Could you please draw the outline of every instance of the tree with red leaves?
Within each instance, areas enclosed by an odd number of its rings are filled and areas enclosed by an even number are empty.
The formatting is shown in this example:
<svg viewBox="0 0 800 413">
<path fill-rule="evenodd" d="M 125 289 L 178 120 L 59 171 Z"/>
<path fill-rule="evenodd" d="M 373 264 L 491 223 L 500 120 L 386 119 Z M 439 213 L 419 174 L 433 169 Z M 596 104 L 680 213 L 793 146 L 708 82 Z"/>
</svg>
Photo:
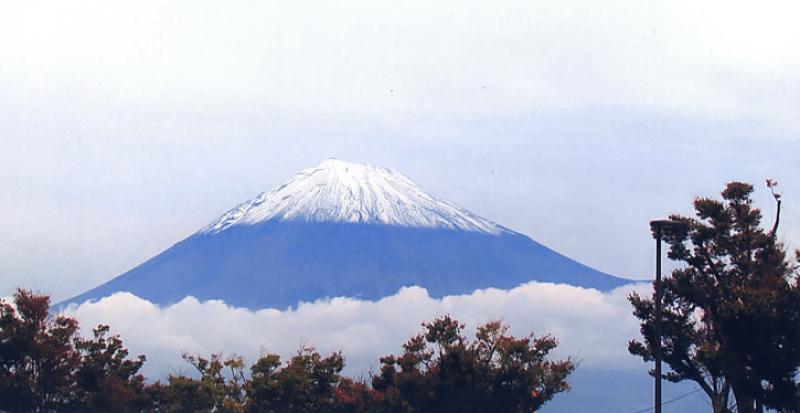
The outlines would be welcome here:
<svg viewBox="0 0 800 413">
<path fill-rule="evenodd" d="M 14 411 L 46 412 L 66 410 L 70 406 L 76 370 L 80 363 L 80 355 L 72 344 L 78 333 L 78 324 L 75 319 L 59 315 L 52 318 L 49 312 L 49 296 L 35 294 L 29 290 L 18 289 L 14 295 L 13 304 L 0 300 L 0 409 Z"/>
<path fill-rule="evenodd" d="M 474 342 L 470 342 L 463 334 L 464 325 L 448 316 L 423 324 L 424 332 L 411 338 L 404 346 L 404 353 L 400 356 L 388 356 L 381 359 L 383 365 L 379 374 L 373 377 L 373 388 L 382 395 L 380 411 L 404 413 L 419 412 L 530 412 L 538 409 L 557 394 L 569 390 L 566 378 L 575 368 L 575 362 L 570 359 L 551 361 L 546 357 L 558 344 L 552 336 L 516 338 L 507 334 L 509 328 L 496 320 L 478 327 Z"/>
<path fill-rule="evenodd" d="M 0 411 L 23 412 L 130 412 L 149 411 L 152 404 L 144 388 L 144 377 L 138 372 L 145 360 L 143 355 L 134 360 L 127 359 L 128 351 L 118 336 L 106 337 L 110 327 L 101 325 L 95 329 L 93 339 L 83 339 L 78 336 L 79 326 L 75 318 L 50 314 L 50 297 L 19 288 L 14 295 L 12 304 L 0 299 Z"/>
<path fill-rule="evenodd" d="M 118 335 L 107 337 L 110 327 L 106 325 L 101 325 L 93 330 L 93 335 L 91 339 L 75 338 L 75 348 L 80 352 L 81 362 L 75 374 L 76 384 L 74 405 L 76 410 L 84 412 L 137 412 L 148 407 L 149 399 L 144 390 L 144 377 L 139 371 L 146 359 L 142 354 L 136 359 L 128 359 L 129 353 Z"/>
</svg>

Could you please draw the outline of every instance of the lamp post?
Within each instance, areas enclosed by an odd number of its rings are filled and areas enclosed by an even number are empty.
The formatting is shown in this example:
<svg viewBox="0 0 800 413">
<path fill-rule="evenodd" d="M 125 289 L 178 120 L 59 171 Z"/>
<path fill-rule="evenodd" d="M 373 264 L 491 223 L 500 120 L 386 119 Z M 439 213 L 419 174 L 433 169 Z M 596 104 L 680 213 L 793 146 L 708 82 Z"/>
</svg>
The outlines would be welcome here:
<svg viewBox="0 0 800 413">
<path fill-rule="evenodd" d="M 661 413 L 662 398 L 661 385 L 662 339 L 662 331 L 661 327 L 662 317 L 662 299 L 661 276 L 661 244 L 664 227 L 671 227 L 684 226 L 682 222 L 666 219 L 661 220 L 654 220 L 650 222 L 650 226 L 656 241 L 656 269 L 654 294 L 655 312 L 655 341 L 654 345 L 655 373 L 654 404 L 654 413 Z"/>
</svg>

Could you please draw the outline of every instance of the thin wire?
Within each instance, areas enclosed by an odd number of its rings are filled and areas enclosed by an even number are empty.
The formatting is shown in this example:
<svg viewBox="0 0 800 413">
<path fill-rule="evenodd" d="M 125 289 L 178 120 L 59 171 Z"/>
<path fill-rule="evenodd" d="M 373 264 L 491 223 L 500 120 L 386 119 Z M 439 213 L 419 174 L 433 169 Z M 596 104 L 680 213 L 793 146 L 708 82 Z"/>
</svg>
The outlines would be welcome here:
<svg viewBox="0 0 800 413">
<path fill-rule="evenodd" d="M 662 406 L 679 400 L 689 396 L 702 390 L 700 388 L 696 388 L 696 389 L 690 392 L 674 398 L 664 402 L 661 404 Z M 654 407 L 649 407 L 644 409 L 636 411 L 635 413 L 642 413 L 654 410 Z"/>
</svg>

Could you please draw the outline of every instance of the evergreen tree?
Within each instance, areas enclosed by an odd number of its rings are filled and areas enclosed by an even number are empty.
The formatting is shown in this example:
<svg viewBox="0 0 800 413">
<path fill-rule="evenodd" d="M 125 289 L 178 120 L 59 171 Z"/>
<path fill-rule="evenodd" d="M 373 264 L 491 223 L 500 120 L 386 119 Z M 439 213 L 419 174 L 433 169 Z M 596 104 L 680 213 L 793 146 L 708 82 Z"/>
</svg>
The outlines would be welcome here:
<svg viewBox="0 0 800 413">
<path fill-rule="evenodd" d="M 663 378 L 673 381 L 691 380 L 696 382 L 710 398 L 715 412 L 730 413 L 729 399 L 732 392 L 738 413 L 762 412 L 765 407 L 787 412 L 798 412 L 799 402 L 796 377 L 800 364 L 800 290 L 797 283 L 797 260 L 788 260 L 784 246 L 776 238 L 780 214 L 780 197 L 774 193 L 778 207 L 775 222 L 770 232 L 760 228 L 762 213 L 751 204 L 752 185 L 731 181 L 722 192 L 722 201 L 701 197 L 693 202 L 697 218 L 676 215 L 669 217 L 685 225 L 664 229 L 664 238 L 669 246 L 668 257 L 684 264 L 663 281 L 662 344 L 664 360 L 671 369 Z M 640 321 L 644 341 L 631 341 L 629 351 L 649 362 L 652 358 L 655 339 L 654 304 L 651 299 L 632 294 L 629 298 Z M 773 187 L 777 183 L 768 180 L 768 186 Z"/>
</svg>

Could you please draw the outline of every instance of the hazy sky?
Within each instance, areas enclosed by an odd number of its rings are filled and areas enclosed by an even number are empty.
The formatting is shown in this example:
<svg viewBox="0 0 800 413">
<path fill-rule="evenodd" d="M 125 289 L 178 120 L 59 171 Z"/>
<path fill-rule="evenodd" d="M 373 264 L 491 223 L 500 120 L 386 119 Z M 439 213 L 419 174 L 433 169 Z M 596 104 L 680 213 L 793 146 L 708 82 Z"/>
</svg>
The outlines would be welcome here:
<svg viewBox="0 0 800 413">
<path fill-rule="evenodd" d="M 735 179 L 756 183 L 758 201 L 771 221 L 774 207 L 762 181 L 768 176 L 778 179 L 785 201 L 781 237 L 800 245 L 800 52 L 797 2 L 675 1 L 336 1 L 229 2 L 185 1 L 9 1 L 0 6 L 0 296 L 20 285 L 53 293 L 56 299 L 66 298 L 123 272 L 201 228 L 229 208 L 330 157 L 393 167 L 435 194 L 597 268 L 623 277 L 646 278 L 652 273 L 652 243 L 646 222 L 674 211 L 687 212 L 693 196 L 718 194 L 725 182 Z"/>
</svg>

